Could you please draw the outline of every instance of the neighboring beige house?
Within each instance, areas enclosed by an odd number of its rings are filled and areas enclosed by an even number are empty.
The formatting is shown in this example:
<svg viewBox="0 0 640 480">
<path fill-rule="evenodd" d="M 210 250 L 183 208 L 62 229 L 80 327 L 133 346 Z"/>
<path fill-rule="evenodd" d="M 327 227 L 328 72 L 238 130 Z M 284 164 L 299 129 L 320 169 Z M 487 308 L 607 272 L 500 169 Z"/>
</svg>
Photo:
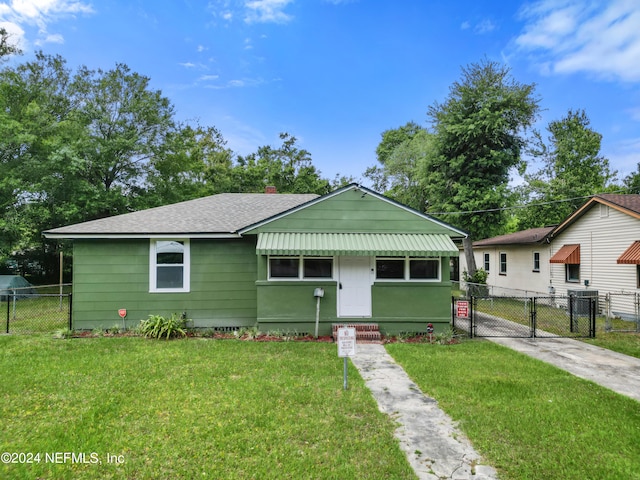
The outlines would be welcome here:
<svg viewBox="0 0 640 480">
<path fill-rule="evenodd" d="M 514 295 L 518 295 L 518 291 L 527 292 L 548 293 L 550 273 L 550 246 L 548 242 L 548 237 L 554 227 L 536 228 L 477 241 L 473 243 L 476 266 L 483 269 L 489 273 L 487 283 L 501 292 L 493 291 L 494 294 L 508 293 Z M 464 255 L 460 255 L 461 271 L 467 270 Z"/>
<path fill-rule="evenodd" d="M 623 316 L 638 315 L 638 295 L 640 291 L 640 195 L 602 194 L 593 197 L 555 228 L 534 229 L 474 242 L 474 254 L 478 267 L 489 267 L 488 284 L 492 286 L 566 295 L 569 291 L 586 290 L 597 291 L 601 302 L 607 294 L 612 294 L 612 313 Z M 464 255 L 459 258 L 464 262 Z"/>
</svg>

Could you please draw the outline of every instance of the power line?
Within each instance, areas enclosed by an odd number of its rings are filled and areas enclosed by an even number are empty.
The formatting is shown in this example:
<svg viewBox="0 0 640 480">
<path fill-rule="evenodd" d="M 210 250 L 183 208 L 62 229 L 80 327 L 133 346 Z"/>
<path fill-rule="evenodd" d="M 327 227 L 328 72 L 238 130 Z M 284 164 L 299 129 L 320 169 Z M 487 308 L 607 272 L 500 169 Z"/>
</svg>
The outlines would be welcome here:
<svg viewBox="0 0 640 480">
<path fill-rule="evenodd" d="M 487 213 L 511 210 L 542 206 L 573 201 L 576 200 L 582 200 L 591 198 L 600 194 L 591 195 L 571 198 L 524 205 L 520 205 L 490 209 L 469 211 L 447 212 L 426 212 L 430 215 L 457 215 L 468 214 Z M 617 192 L 606 192 L 609 193 L 619 193 L 623 192 L 622 190 Z"/>
</svg>

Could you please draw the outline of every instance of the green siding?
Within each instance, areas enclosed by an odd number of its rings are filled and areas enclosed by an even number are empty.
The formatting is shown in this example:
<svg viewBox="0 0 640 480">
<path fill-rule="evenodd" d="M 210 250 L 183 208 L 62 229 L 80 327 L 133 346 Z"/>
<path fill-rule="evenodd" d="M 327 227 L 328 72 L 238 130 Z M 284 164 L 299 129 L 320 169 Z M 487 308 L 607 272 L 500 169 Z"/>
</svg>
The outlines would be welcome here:
<svg viewBox="0 0 640 480">
<path fill-rule="evenodd" d="M 449 328 L 451 316 L 451 286 L 448 276 L 449 257 L 442 257 L 443 280 L 439 282 L 375 282 L 372 287 L 372 318 L 337 318 L 337 282 L 324 280 L 316 281 L 266 281 L 266 256 L 259 257 L 261 280 L 256 282 L 258 294 L 258 322 L 263 331 L 276 330 L 313 334 L 315 330 L 316 300 L 313 295 L 315 287 L 322 287 L 325 291 L 324 297 L 320 300 L 319 335 L 330 335 L 332 323 L 356 322 L 377 323 L 382 333 L 392 335 L 402 332 L 425 332 L 427 323 L 432 323 L 437 333 Z"/>
<path fill-rule="evenodd" d="M 437 333 L 449 327 L 451 316 L 451 287 L 448 282 L 435 285 L 429 285 L 412 283 L 376 284 L 372 285 L 372 318 L 337 318 L 337 282 L 258 282 L 258 321 L 262 331 L 277 330 L 313 334 L 315 329 L 316 301 L 312 293 L 316 287 L 323 287 L 326 295 L 320 300 L 319 335 L 329 335 L 331 331 L 331 323 L 350 322 L 378 323 L 382 333 L 391 335 L 403 332 L 425 332 L 427 323 L 433 323 Z"/>
<path fill-rule="evenodd" d="M 224 326 L 253 326 L 256 321 L 256 293 L 257 265 L 255 251 L 255 238 L 235 240 L 191 240 L 191 291 L 187 293 L 149 293 L 149 240 L 77 240 L 74 244 L 73 313 L 73 327 L 79 329 L 108 328 L 116 324 L 123 325 L 117 311 L 123 307 L 128 311 L 126 326 L 135 326 L 150 314 L 168 314 L 185 312 L 197 327 Z"/>
<path fill-rule="evenodd" d="M 401 233 L 441 233 L 459 235 L 445 226 L 429 220 L 393 204 L 369 195 L 362 196 L 362 191 L 347 190 L 336 196 L 327 198 L 315 204 L 270 222 L 251 231 L 251 233 L 268 232 L 346 232 L 361 233 L 378 232 Z"/>
</svg>

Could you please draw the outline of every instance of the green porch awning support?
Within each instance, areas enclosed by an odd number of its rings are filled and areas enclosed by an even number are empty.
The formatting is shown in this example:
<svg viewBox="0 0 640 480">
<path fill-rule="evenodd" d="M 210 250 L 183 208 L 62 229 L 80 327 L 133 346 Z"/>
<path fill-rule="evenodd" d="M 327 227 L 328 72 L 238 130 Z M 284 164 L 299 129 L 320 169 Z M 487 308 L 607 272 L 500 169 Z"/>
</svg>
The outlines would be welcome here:
<svg viewBox="0 0 640 480">
<path fill-rule="evenodd" d="M 286 232 L 267 232 L 258 234 L 256 251 L 258 255 L 294 255 L 331 256 L 335 255 L 352 256 L 443 256 L 455 257 L 459 256 L 459 250 L 448 235 L 444 234 L 361 233 L 308 233 Z"/>
</svg>

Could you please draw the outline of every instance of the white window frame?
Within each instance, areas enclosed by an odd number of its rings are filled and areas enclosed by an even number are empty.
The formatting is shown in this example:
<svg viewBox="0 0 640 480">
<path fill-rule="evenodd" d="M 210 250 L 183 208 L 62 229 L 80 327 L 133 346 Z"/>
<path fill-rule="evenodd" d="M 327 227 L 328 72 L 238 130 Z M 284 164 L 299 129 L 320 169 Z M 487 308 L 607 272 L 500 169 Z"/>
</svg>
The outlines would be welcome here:
<svg viewBox="0 0 640 480">
<path fill-rule="evenodd" d="M 269 281 L 298 281 L 307 282 L 330 281 L 335 280 L 335 268 L 336 262 L 334 256 L 322 256 L 300 255 L 269 255 L 267 258 L 267 268 L 268 272 L 267 277 Z M 288 259 L 298 259 L 298 277 L 272 277 L 271 272 L 271 258 Z M 332 261 L 331 277 L 304 277 L 304 262 L 306 258 L 311 259 L 316 259 L 320 260 L 323 259 Z"/>
<path fill-rule="evenodd" d="M 149 257 L 149 293 L 186 293 L 190 292 L 190 243 L 189 239 L 181 238 L 159 238 L 150 240 Z M 167 241 L 182 242 L 184 248 L 183 257 L 183 288 L 157 288 L 157 246 L 158 242 L 165 242 Z"/>
<path fill-rule="evenodd" d="M 441 282 L 442 276 L 442 257 L 433 257 L 431 256 L 427 257 L 405 256 L 396 257 L 382 256 L 376 256 L 374 261 L 375 269 L 374 277 L 376 282 L 409 282 L 432 283 Z M 429 279 L 414 279 L 410 278 L 410 260 L 433 260 L 438 262 L 437 278 Z M 404 278 L 378 278 L 377 271 L 377 260 L 404 260 Z"/>
<path fill-rule="evenodd" d="M 540 272 L 541 265 L 540 258 L 540 252 L 533 252 L 533 267 L 532 271 L 538 273 Z M 537 263 L 537 268 L 536 266 Z"/>
<path fill-rule="evenodd" d="M 484 253 L 483 256 L 483 266 L 485 271 L 488 272 L 490 271 L 490 253 Z"/>
<path fill-rule="evenodd" d="M 503 275 L 506 276 L 507 274 L 508 257 L 506 252 L 500 252 L 499 255 L 499 275 Z M 504 255 L 504 261 L 503 263 L 502 259 Z"/>
</svg>

